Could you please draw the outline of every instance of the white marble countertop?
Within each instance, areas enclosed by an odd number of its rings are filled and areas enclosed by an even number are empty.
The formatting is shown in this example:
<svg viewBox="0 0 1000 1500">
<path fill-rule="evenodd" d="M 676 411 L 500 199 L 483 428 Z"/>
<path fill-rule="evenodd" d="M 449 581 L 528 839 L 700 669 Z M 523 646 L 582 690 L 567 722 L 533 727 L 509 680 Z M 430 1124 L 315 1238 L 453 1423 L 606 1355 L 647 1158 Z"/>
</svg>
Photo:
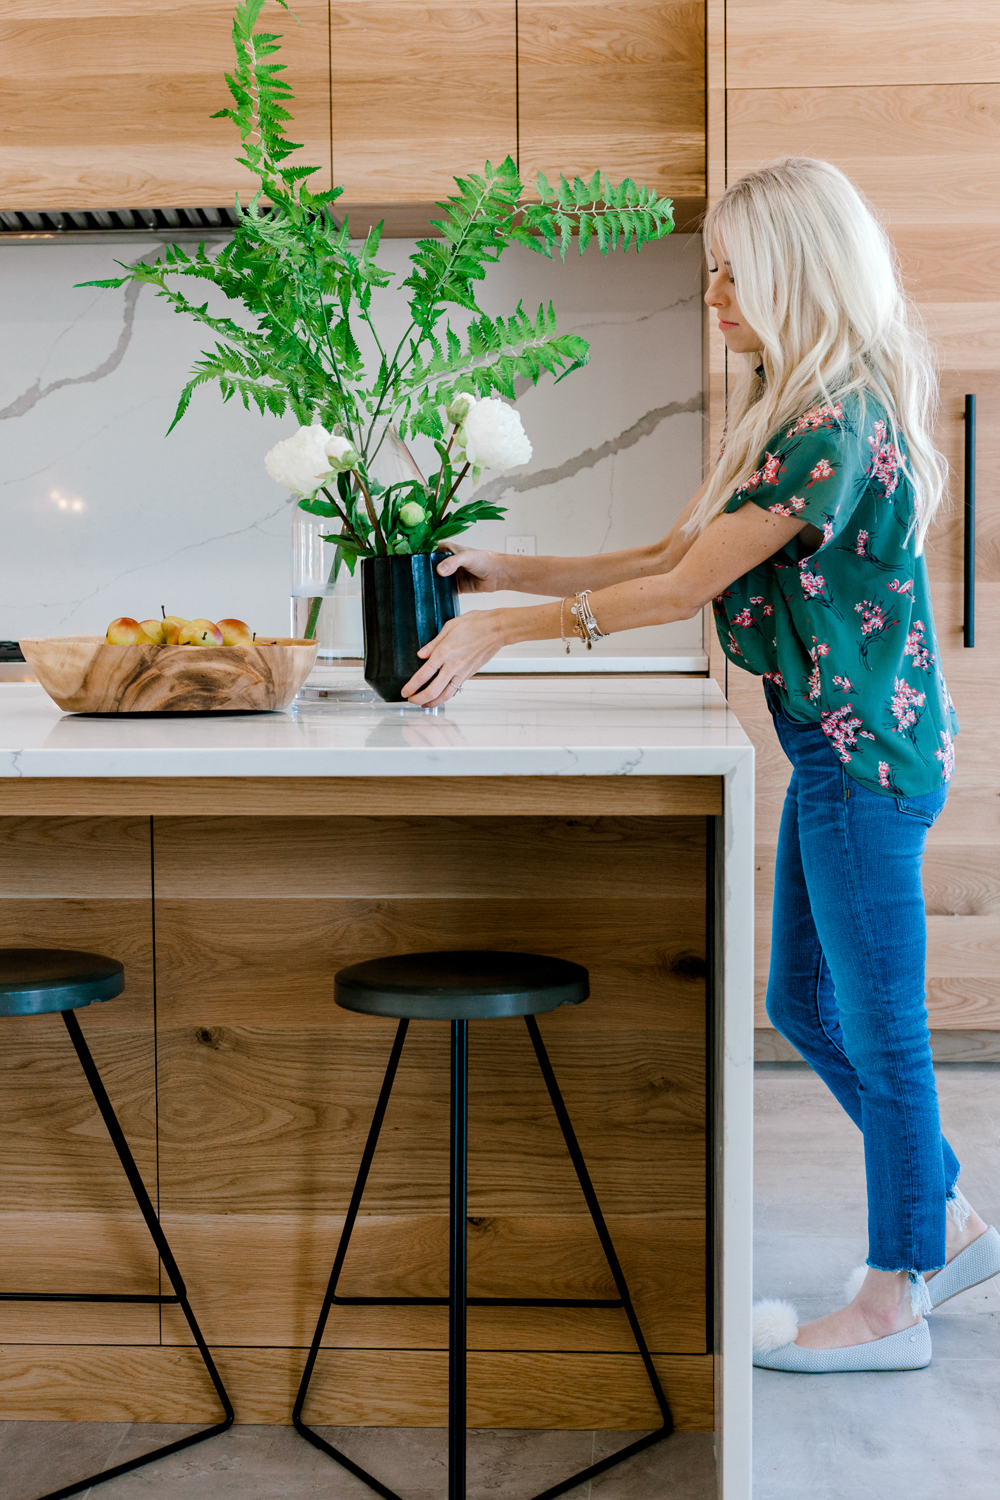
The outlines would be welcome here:
<svg viewBox="0 0 1000 1500">
<path fill-rule="evenodd" d="M 478 679 L 467 684 L 461 695 L 437 711 L 385 704 L 367 692 L 345 690 L 342 698 L 300 699 L 285 713 L 231 717 L 89 717 L 64 714 L 36 683 L 0 683 L 0 777 L 334 776 L 673 775 L 725 775 L 753 758 L 753 748 L 714 681 L 706 678 L 578 678 Z"/>
</svg>

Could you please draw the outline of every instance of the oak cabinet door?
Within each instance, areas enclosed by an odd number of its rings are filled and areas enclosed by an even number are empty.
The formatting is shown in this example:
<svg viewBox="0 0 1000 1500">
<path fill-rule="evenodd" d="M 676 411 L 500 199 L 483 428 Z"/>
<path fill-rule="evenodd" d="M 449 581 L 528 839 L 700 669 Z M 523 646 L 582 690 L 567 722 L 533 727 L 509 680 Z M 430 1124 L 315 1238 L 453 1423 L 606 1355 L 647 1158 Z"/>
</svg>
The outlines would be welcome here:
<svg viewBox="0 0 1000 1500">
<path fill-rule="evenodd" d="M 693 0 L 658 3 L 636 0 L 518 0 L 518 46 L 520 167 L 525 179 L 541 168 L 547 176 L 580 174 L 588 178 L 600 166 L 614 181 L 626 177 L 647 183 L 667 196 L 701 198 L 705 193 L 705 51 L 704 4 Z"/>
<path fill-rule="evenodd" d="M 231 102 L 223 74 L 233 65 L 231 0 L 8 0 L 0 16 L 0 206 L 18 209 L 57 209 L 230 204 L 236 192 L 248 198 L 255 180 L 235 163 L 240 141 L 232 122 L 209 118 Z M 293 138 L 303 144 L 302 163 L 322 167 L 314 182 L 330 185 L 328 0 L 295 0 L 296 20 L 275 9 L 275 30 L 284 34 L 282 57 L 296 95 Z"/>
<path fill-rule="evenodd" d="M 924 876 L 928 921 L 927 993 L 932 1028 L 1000 1029 L 1000 760 L 996 746 L 1000 620 L 1000 82 L 934 83 L 916 85 L 732 89 L 728 92 L 728 181 L 768 160 L 790 152 L 825 157 L 845 169 L 881 214 L 898 250 L 904 277 L 922 313 L 941 362 L 941 409 L 936 438 L 951 467 L 951 500 L 929 537 L 927 549 L 942 662 L 963 730 L 956 743 L 956 770 L 948 805 L 929 837 Z M 760 996 L 766 971 L 769 887 L 778 809 L 788 769 L 769 743 L 771 730 L 757 703 L 760 687 L 729 667 L 730 698 L 764 752 L 758 771 L 761 804 L 758 908 Z M 965 393 L 978 395 L 976 647 L 963 646 L 963 410 Z M 735 12 L 779 12 L 780 5 L 753 7 L 739 0 Z"/>
<path fill-rule="evenodd" d="M 428 203 L 454 192 L 453 176 L 482 171 L 487 159 L 496 164 L 517 153 L 517 105 L 515 0 L 359 0 L 334 0 L 331 9 L 332 128 L 334 175 L 345 188 L 344 205 Z"/>
<path fill-rule="evenodd" d="M 991 82 L 1000 81 L 1000 9 L 994 0 L 862 0 L 824 0 L 823 4 L 803 5 L 800 0 L 727 0 L 725 26 L 726 74 L 729 88 L 778 88 L 782 87 Z"/>
</svg>

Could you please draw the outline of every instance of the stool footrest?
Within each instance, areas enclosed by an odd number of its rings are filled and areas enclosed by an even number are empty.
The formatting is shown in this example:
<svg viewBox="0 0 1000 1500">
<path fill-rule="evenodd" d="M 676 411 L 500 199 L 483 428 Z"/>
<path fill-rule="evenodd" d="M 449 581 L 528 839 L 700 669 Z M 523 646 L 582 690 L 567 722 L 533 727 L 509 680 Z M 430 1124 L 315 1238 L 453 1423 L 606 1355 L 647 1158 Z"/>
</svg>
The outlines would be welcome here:
<svg viewBox="0 0 1000 1500">
<path fill-rule="evenodd" d="M 490 1297 L 469 1295 L 466 1300 L 468 1306 L 537 1307 L 558 1307 L 622 1309 L 624 1305 L 623 1299 L 516 1297 Z M 332 1305 L 355 1306 L 449 1306 L 450 1299 L 446 1296 L 438 1297 L 386 1297 L 344 1296 L 337 1294 L 330 1299 Z"/>
<path fill-rule="evenodd" d="M 25 1301 L 148 1304 L 178 1304 L 180 1300 L 179 1296 L 172 1294 L 125 1294 L 103 1293 L 47 1293 L 25 1292 L 0 1292 L 0 1301 Z"/>
</svg>

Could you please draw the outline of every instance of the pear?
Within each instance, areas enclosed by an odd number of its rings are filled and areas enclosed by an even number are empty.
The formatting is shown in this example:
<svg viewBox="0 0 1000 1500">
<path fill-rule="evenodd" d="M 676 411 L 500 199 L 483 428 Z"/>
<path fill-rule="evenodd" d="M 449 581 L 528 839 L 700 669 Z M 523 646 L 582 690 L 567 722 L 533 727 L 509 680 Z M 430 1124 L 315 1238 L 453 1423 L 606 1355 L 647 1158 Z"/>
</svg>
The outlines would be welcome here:
<svg viewBox="0 0 1000 1500">
<path fill-rule="evenodd" d="M 140 622 L 140 627 L 155 644 L 166 644 L 165 621 L 152 618 Z"/>
<path fill-rule="evenodd" d="M 164 640 L 166 644 L 178 644 L 180 633 L 190 622 L 186 617 L 172 616 L 165 616 L 161 623 L 164 631 Z"/>
<path fill-rule="evenodd" d="M 221 646 L 223 642 L 223 633 L 214 622 L 206 619 L 196 619 L 187 623 L 182 629 L 179 636 L 179 644 L 183 645 L 206 646 Z"/>
<path fill-rule="evenodd" d="M 252 644 L 252 633 L 246 623 L 241 620 L 232 618 L 227 618 L 218 621 L 218 628 L 222 631 L 223 644 L 228 646 Z"/>
<path fill-rule="evenodd" d="M 155 644 L 136 620 L 130 617 L 119 617 L 111 622 L 106 633 L 106 643 L 115 644 Z"/>
</svg>

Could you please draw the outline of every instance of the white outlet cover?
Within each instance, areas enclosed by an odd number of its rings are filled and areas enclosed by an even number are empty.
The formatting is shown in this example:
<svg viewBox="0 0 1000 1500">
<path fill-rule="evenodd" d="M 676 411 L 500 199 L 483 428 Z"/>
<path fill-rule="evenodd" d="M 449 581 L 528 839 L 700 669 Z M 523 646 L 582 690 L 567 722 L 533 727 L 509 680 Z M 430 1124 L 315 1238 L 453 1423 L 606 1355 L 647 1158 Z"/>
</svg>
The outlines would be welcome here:
<svg viewBox="0 0 1000 1500">
<path fill-rule="evenodd" d="M 513 555 L 536 555 L 536 539 L 534 535 L 526 536 L 506 536 L 506 553 Z"/>
</svg>

